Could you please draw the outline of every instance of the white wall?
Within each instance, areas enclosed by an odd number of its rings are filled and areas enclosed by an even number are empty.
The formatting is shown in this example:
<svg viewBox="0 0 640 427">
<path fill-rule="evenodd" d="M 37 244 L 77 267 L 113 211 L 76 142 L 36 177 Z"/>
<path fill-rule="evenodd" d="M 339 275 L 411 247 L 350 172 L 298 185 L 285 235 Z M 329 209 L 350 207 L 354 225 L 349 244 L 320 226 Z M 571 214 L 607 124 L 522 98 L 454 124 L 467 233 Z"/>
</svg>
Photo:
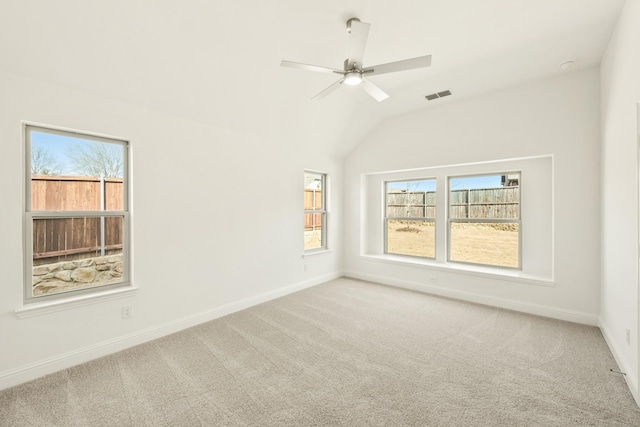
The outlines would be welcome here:
<svg viewBox="0 0 640 427">
<path fill-rule="evenodd" d="M 306 144 L 319 145 L 324 135 L 318 132 L 276 142 L 152 111 L 8 74 L 0 74 L 0 181 L 2 185 L 0 206 L 0 384 L 1 388 L 125 347 L 247 305 L 338 276 L 341 269 L 340 210 L 342 161 L 315 151 L 313 158 L 307 155 Z M 133 173 L 133 253 L 134 283 L 141 288 L 135 296 L 18 320 L 14 311 L 22 305 L 22 271 L 23 171 L 21 120 L 30 121 L 116 136 L 131 140 Z M 328 172 L 332 183 L 330 225 L 332 252 L 302 259 L 303 197 L 303 172 L 305 168 Z M 127 320 L 121 320 L 121 306 L 132 306 L 134 317 Z"/>
<path fill-rule="evenodd" d="M 638 105 L 640 93 L 640 1 L 626 1 L 615 32 L 606 51 L 601 67 L 602 155 L 602 290 L 601 327 L 622 370 L 627 372 L 626 378 L 638 402 L 638 390 L 638 184 L 637 160 L 638 156 Z M 631 330 L 631 343 L 626 343 L 626 328 Z"/>
<path fill-rule="evenodd" d="M 590 68 L 469 99 L 465 99 L 390 119 L 383 123 L 345 158 L 345 271 L 348 275 L 563 319 L 597 325 L 600 307 L 599 266 L 600 247 L 599 100 L 599 69 Z M 361 255 L 362 204 L 362 174 L 518 158 L 551 154 L 554 159 L 554 286 L 548 286 L 486 276 L 481 277 L 449 271 L 384 262 Z M 523 231 L 528 226 L 523 217 Z M 436 276 L 439 283 L 431 281 Z"/>
</svg>

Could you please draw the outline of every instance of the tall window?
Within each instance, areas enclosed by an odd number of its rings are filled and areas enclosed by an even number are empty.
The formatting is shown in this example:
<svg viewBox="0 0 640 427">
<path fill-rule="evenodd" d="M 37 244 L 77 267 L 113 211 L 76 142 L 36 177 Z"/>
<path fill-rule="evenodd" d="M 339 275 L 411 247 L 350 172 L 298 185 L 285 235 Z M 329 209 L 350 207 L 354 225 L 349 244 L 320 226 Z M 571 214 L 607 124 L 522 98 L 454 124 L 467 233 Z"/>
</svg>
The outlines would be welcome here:
<svg viewBox="0 0 640 427">
<path fill-rule="evenodd" d="M 26 152 L 26 205 L 25 221 L 26 241 L 25 302 L 33 302 L 127 285 L 129 281 L 129 238 L 128 185 L 128 142 L 86 134 L 25 125 L 24 129 Z"/>
<path fill-rule="evenodd" d="M 327 234 L 326 229 L 327 221 L 326 198 L 326 174 L 316 172 L 306 171 L 304 174 L 304 251 L 313 251 L 322 250 L 327 248 L 327 243 L 326 238 Z"/>
<path fill-rule="evenodd" d="M 515 268 L 520 268 L 520 176 L 519 172 L 489 175 L 456 177 L 449 178 L 449 261 Z"/>
<path fill-rule="evenodd" d="M 424 180 L 385 182 L 386 205 L 385 222 L 385 252 L 391 254 L 399 254 L 431 258 L 435 257 L 436 179 Z"/>
</svg>

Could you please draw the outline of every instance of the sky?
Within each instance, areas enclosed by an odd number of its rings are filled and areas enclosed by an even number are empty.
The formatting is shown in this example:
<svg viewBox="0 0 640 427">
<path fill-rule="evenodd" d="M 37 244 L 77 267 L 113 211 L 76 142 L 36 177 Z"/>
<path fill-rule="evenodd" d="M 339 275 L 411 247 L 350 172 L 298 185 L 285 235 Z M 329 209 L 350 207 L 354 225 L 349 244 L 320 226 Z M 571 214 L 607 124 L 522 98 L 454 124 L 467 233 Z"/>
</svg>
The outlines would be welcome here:
<svg viewBox="0 0 640 427">
<path fill-rule="evenodd" d="M 498 188 L 502 188 L 501 179 L 501 175 L 482 175 L 484 176 L 452 178 L 450 181 L 451 189 L 455 190 L 462 189 L 475 189 Z M 436 182 L 435 178 L 430 180 L 403 181 L 401 182 L 388 182 L 387 185 L 389 189 L 397 189 L 413 191 L 435 191 L 436 187 Z"/>
<path fill-rule="evenodd" d="M 47 151 L 50 155 L 54 157 L 61 168 L 61 175 L 80 175 L 74 170 L 75 168 L 68 158 L 67 153 L 72 147 L 79 143 L 87 142 L 86 140 L 71 137 L 33 131 L 31 134 L 31 139 L 32 149 L 39 147 Z"/>
<path fill-rule="evenodd" d="M 109 173 L 115 173 L 121 176 L 122 168 L 117 172 L 108 172 L 114 170 L 118 164 L 122 165 L 124 161 L 124 153 L 123 148 L 120 144 L 104 142 L 100 142 L 80 136 L 62 135 L 32 130 L 31 135 L 32 157 L 39 148 L 43 150 L 45 158 L 52 158 L 55 163 L 53 170 L 64 176 L 73 176 L 99 173 L 94 168 L 101 168 Z M 89 158 L 88 163 L 93 169 L 87 169 L 87 161 L 83 159 L 85 167 L 77 166 L 69 156 L 75 154 L 76 160 Z"/>
<path fill-rule="evenodd" d="M 436 180 L 434 179 L 432 180 L 420 180 L 410 181 L 388 182 L 387 185 L 387 189 L 394 189 L 407 190 L 412 192 L 419 191 L 435 191 L 436 187 Z"/>
</svg>

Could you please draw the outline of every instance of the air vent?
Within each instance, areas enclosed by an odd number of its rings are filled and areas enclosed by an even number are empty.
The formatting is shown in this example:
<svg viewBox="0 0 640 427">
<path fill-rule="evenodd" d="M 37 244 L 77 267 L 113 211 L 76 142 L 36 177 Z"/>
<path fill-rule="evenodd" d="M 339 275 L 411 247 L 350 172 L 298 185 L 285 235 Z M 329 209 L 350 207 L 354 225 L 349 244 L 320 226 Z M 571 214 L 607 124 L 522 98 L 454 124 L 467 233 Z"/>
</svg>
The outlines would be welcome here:
<svg viewBox="0 0 640 427">
<path fill-rule="evenodd" d="M 428 95 L 425 96 L 426 99 L 430 101 L 444 97 L 451 95 L 452 95 L 452 92 L 450 90 L 447 90 Z"/>
</svg>

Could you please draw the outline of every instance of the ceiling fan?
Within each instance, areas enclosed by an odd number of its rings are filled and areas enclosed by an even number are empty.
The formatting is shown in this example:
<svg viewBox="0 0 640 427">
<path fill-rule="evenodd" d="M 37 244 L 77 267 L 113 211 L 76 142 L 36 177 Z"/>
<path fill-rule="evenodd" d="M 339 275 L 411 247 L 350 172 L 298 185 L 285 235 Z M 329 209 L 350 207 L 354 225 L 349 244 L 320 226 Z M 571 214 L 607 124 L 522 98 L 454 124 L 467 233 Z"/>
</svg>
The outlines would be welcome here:
<svg viewBox="0 0 640 427">
<path fill-rule="evenodd" d="M 310 71 L 339 74 L 343 77 L 316 95 L 312 99 L 321 99 L 337 89 L 343 84 L 351 86 L 361 85 L 366 92 L 379 102 L 387 99 L 389 95 L 365 77 L 395 72 L 427 67 L 431 66 L 431 55 L 424 56 L 367 67 L 363 67 L 363 58 L 369 32 L 370 24 L 362 22 L 357 18 L 351 18 L 346 22 L 347 31 L 350 35 L 349 48 L 349 56 L 344 62 L 343 70 L 282 60 L 281 66 L 301 69 Z"/>
</svg>

